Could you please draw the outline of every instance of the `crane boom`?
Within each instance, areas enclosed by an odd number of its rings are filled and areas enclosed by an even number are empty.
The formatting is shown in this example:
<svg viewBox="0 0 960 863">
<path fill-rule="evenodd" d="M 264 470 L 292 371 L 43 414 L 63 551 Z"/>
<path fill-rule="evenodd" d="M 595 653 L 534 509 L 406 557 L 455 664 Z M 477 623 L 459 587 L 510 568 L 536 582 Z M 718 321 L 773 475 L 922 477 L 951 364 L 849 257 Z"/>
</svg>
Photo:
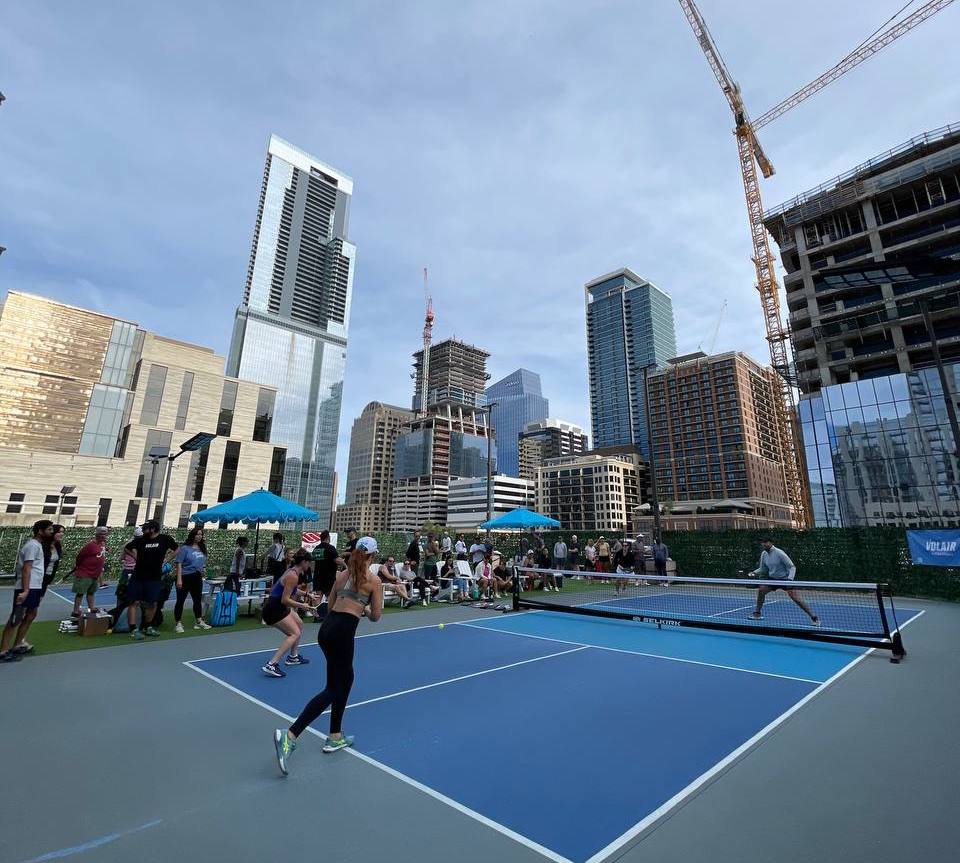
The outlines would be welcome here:
<svg viewBox="0 0 960 863">
<path fill-rule="evenodd" d="M 951 4 L 955 0 L 930 0 L 903 20 L 892 24 L 876 36 L 858 47 L 830 69 L 751 122 L 755 132 L 799 104 L 812 96 L 841 76 L 885 48 L 898 38 Z"/>
</svg>

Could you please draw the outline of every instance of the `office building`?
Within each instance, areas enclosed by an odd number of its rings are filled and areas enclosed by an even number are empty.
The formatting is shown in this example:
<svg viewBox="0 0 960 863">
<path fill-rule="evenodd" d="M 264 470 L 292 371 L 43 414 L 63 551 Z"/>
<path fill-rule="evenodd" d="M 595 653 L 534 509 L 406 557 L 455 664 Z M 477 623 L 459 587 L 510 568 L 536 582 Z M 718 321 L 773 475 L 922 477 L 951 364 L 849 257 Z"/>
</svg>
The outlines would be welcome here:
<svg viewBox="0 0 960 863">
<path fill-rule="evenodd" d="M 635 444 L 646 457 L 648 453 L 648 437 L 643 385 L 644 368 L 661 368 L 676 352 L 672 301 L 669 295 L 628 269 L 623 268 L 586 283 L 585 292 L 590 404 L 593 446 L 600 447 Z"/>
<path fill-rule="evenodd" d="M 960 267 L 955 260 L 960 241 L 960 126 L 951 126 L 919 136 L 764 214 L 765 225 L 778 243 L 786 274 L 784 281 L 798 385 L 805 396 L 828 386 L 885 375 L 904 373 L 934 364 L 931 345 L 919 301 L 928 301 L 943 360 L 960 360 Z M 875 279 L 881 264 L 889 280 Z M 923 271 L 924 263 L 934 258 L 929 273 Z"/>
<path fill-rule="evenodd" d="M 496 404 L 491 410 L 491 423 L 498 445 L 498 469 L 500 473 L 515 477 L 519 477 L 518 437 L 528 423 L 545 419 L 549 413 L 549 400 L 542 395 L 540 375 L 525 369 L 519 369 L 486 388 L 486 404 Z"/>
<path fill-rule="evenodd" d="M 449 480 L 460 477 L 486 477 L 488 472 L 488 444 L 491 457 L 490 471 L 495 472 L 496 447 L 489 437 L 487 412 L 483 409 L 485 388 L 488 377 L 486 369 L 487 352 L 454 339 L 449 339 L 430 347 L 427 381 L 428 401 L 424 412 L 419 407 L 423 368 L 423 349 L 414 354 L 414 419 L 404 425 L 396 440 L 390 523 L 390 530 L 413 530 L 427 521 L 446 523 Z"/>
<path fill-rule="evenodd" d="M 273 135 L 269 145 L 242 304 L 237 309 L 228 363 L 229 374 L 277 387 L 275 422 L 278 435 L 289 445 L 282 494 L 320 513 L 318 527 L 328 527 L 334 500 L 334 475 L 356 249 L 347 238 L 353 181 L 347 176 Z"/>
<path fill-rule="evenodd" d="M 645 490 L 648 484 L 646 464 L 634 447 L 628 445 L 617 452 L 602 454 L 593 452 L 550 459 L 537 471 L 537 511 L 560 521 L 564 531 L 577 532 L 605 533 L 609 536 L 622 535 L 629 531 L 634 511 L 647 500 Z"/>
<path fill-rule="evenodd" d="M 487 520 L 488 494 L 487 477 L 463 478 L 451 479 L 449 483 L 446 525 L 450 531 L 472 531 Z M 536 504 L 536 486 L 534 482 L 498 474 L 492 478 L 493 496 L 491 518 L 496 517 L 519 507 L 534 509 Z"/>
<path fill-rule="evenodd" d="M 261 487 L 280 492 L 286 448 L 275 443 L 274 407 L 277 389 L 224 375 L 224 359 L 210 349 L 154 334 L 132 322 L 11 290 L 0 314 L 0 524 L 27 524 L 45 515 L 56 515 L 64 525 L 132 525 L 163 514 L 164 524 L 185 526 L 191 513 Z M 207 448 L 183 454 L 172 462 L 167 513 L 161 513 L 166 458 L 153 470 L 148 454 L 154 447 L 178 454 L 180 444 L 201 432 L 217 435 Z M 61 488 L 73 486 L 74 490 L 61 499 Z"/>
<path fill-rule="evenodd" d="M 537 469 L 544 464 L 546 460 L 584 453 L 588 447 L 588 437 L 579 426 L 556 418 L 547 419 L 528 423 L 518 436 L 518 450 L 519 474 L 522 479 L 535 480 Z"/>
<path fill-rule="evenodd" d="M 794 514 L 787 497 L 784 470 L 784 451 L 777 431 L 787 411 L 777 374 L 738 351 L 709 356 L 699 352 L 673 359 L 666 368 L 649 376 L 650 429 L 658 498 L 676 516 L 687 513 L 696 517 L 696 529 L 726 529 L 738 527 L 794 526 Z"/>
<path fill-rule="evenodd" d="M 344 503 L 335 510 L 333 521 L 334 530 L 343 533 L 352 528 L 367 534 L 388 530 L 396 439 L 403 425 L 413 419 L 413 412 L 404 408 L 377 402 L 370 402 L 352 426 Z"/>
</svg>

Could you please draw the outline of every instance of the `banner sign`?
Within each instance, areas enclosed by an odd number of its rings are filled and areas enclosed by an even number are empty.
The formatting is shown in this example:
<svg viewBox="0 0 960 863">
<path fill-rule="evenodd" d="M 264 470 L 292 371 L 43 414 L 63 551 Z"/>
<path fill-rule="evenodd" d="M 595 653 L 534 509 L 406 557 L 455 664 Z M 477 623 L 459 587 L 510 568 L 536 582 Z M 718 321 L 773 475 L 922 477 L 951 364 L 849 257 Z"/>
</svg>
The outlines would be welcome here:
<svg viewBox="0 0 960 863">
<path fill-rule="evenodd" d="M 907 537 L 910 552 L 913 564 L 944 567 L 960 567 L 960 530 L 907 530 Z"/>
<path fill-rule="evenodd" d="M 320 532 L 304 532 L 302 535 L 302 547 L 311 553 L 320 542 Z M 330 533 L 330 543 L 335 546 L 337 542 L 337 533 Z"/>
</svg>

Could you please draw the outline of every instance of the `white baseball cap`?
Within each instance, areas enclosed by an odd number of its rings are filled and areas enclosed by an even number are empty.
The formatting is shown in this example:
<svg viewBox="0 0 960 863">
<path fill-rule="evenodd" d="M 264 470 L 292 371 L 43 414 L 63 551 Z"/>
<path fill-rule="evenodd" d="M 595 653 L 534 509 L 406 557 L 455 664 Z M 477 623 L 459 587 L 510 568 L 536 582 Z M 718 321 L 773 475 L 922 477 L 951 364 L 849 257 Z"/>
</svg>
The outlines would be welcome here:
<svg viewBox="0 0 960 863">
<path fill-rule="evenodd" d="M 366 536 L 359 539 L 356 544 L 357 548 L 368 554 L 376 554 L 378 550 L 377 542 L 374 537 Z"/>
</svg>

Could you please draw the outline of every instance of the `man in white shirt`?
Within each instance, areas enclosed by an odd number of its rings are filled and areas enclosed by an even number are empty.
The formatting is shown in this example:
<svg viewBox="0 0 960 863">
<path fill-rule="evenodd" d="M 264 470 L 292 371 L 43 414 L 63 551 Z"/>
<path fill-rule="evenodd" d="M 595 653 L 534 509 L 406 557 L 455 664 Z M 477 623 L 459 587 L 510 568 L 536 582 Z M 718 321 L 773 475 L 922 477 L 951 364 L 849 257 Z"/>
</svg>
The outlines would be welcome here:
<svg viewBox="0 0 960 863">
<path fill-rule="evenodd" d="M 553 547 L 553 567 L 559 569 L 563 569 L 566 563 L 568 550 L 565 542 L 560 537 Z"/>
<path fill-rule="evenodd" d="M 471 546 L 469 551 L 470 555 L 471 565 L 474 567 L 483 560 L 486 549 L 485 545 L 479 541 L 478 537 Z"/>
<path fill-rule="evenodd" d="M 454 549 L 457 560 L 467 560 L 467 546 L 465 542 L 463 534 L 458 534 Z"/>
<path fill-rule="evenodd" d="M 45 569 L 44 544 L 52 540 L 54 529 L 53 521 L 39 520 L 33 526 L 33 535 L 21 547 L 18 553 L 15 570 L 16 580 L 13 595 L 13 608 L 0 638 L 0 662 L 11 662 L 19 660 L 23 654 L 29 653 L 34 647 L 24 640 L 36 615 L 43 593 L 43 581 Z"/>
<path fill-rule="evenodd" d="M 452 545 L 451 537 L 445 531 L 442 535 L 440 546 L 441 555 L 444 559 L 451 553 Z"/>
</svg>

